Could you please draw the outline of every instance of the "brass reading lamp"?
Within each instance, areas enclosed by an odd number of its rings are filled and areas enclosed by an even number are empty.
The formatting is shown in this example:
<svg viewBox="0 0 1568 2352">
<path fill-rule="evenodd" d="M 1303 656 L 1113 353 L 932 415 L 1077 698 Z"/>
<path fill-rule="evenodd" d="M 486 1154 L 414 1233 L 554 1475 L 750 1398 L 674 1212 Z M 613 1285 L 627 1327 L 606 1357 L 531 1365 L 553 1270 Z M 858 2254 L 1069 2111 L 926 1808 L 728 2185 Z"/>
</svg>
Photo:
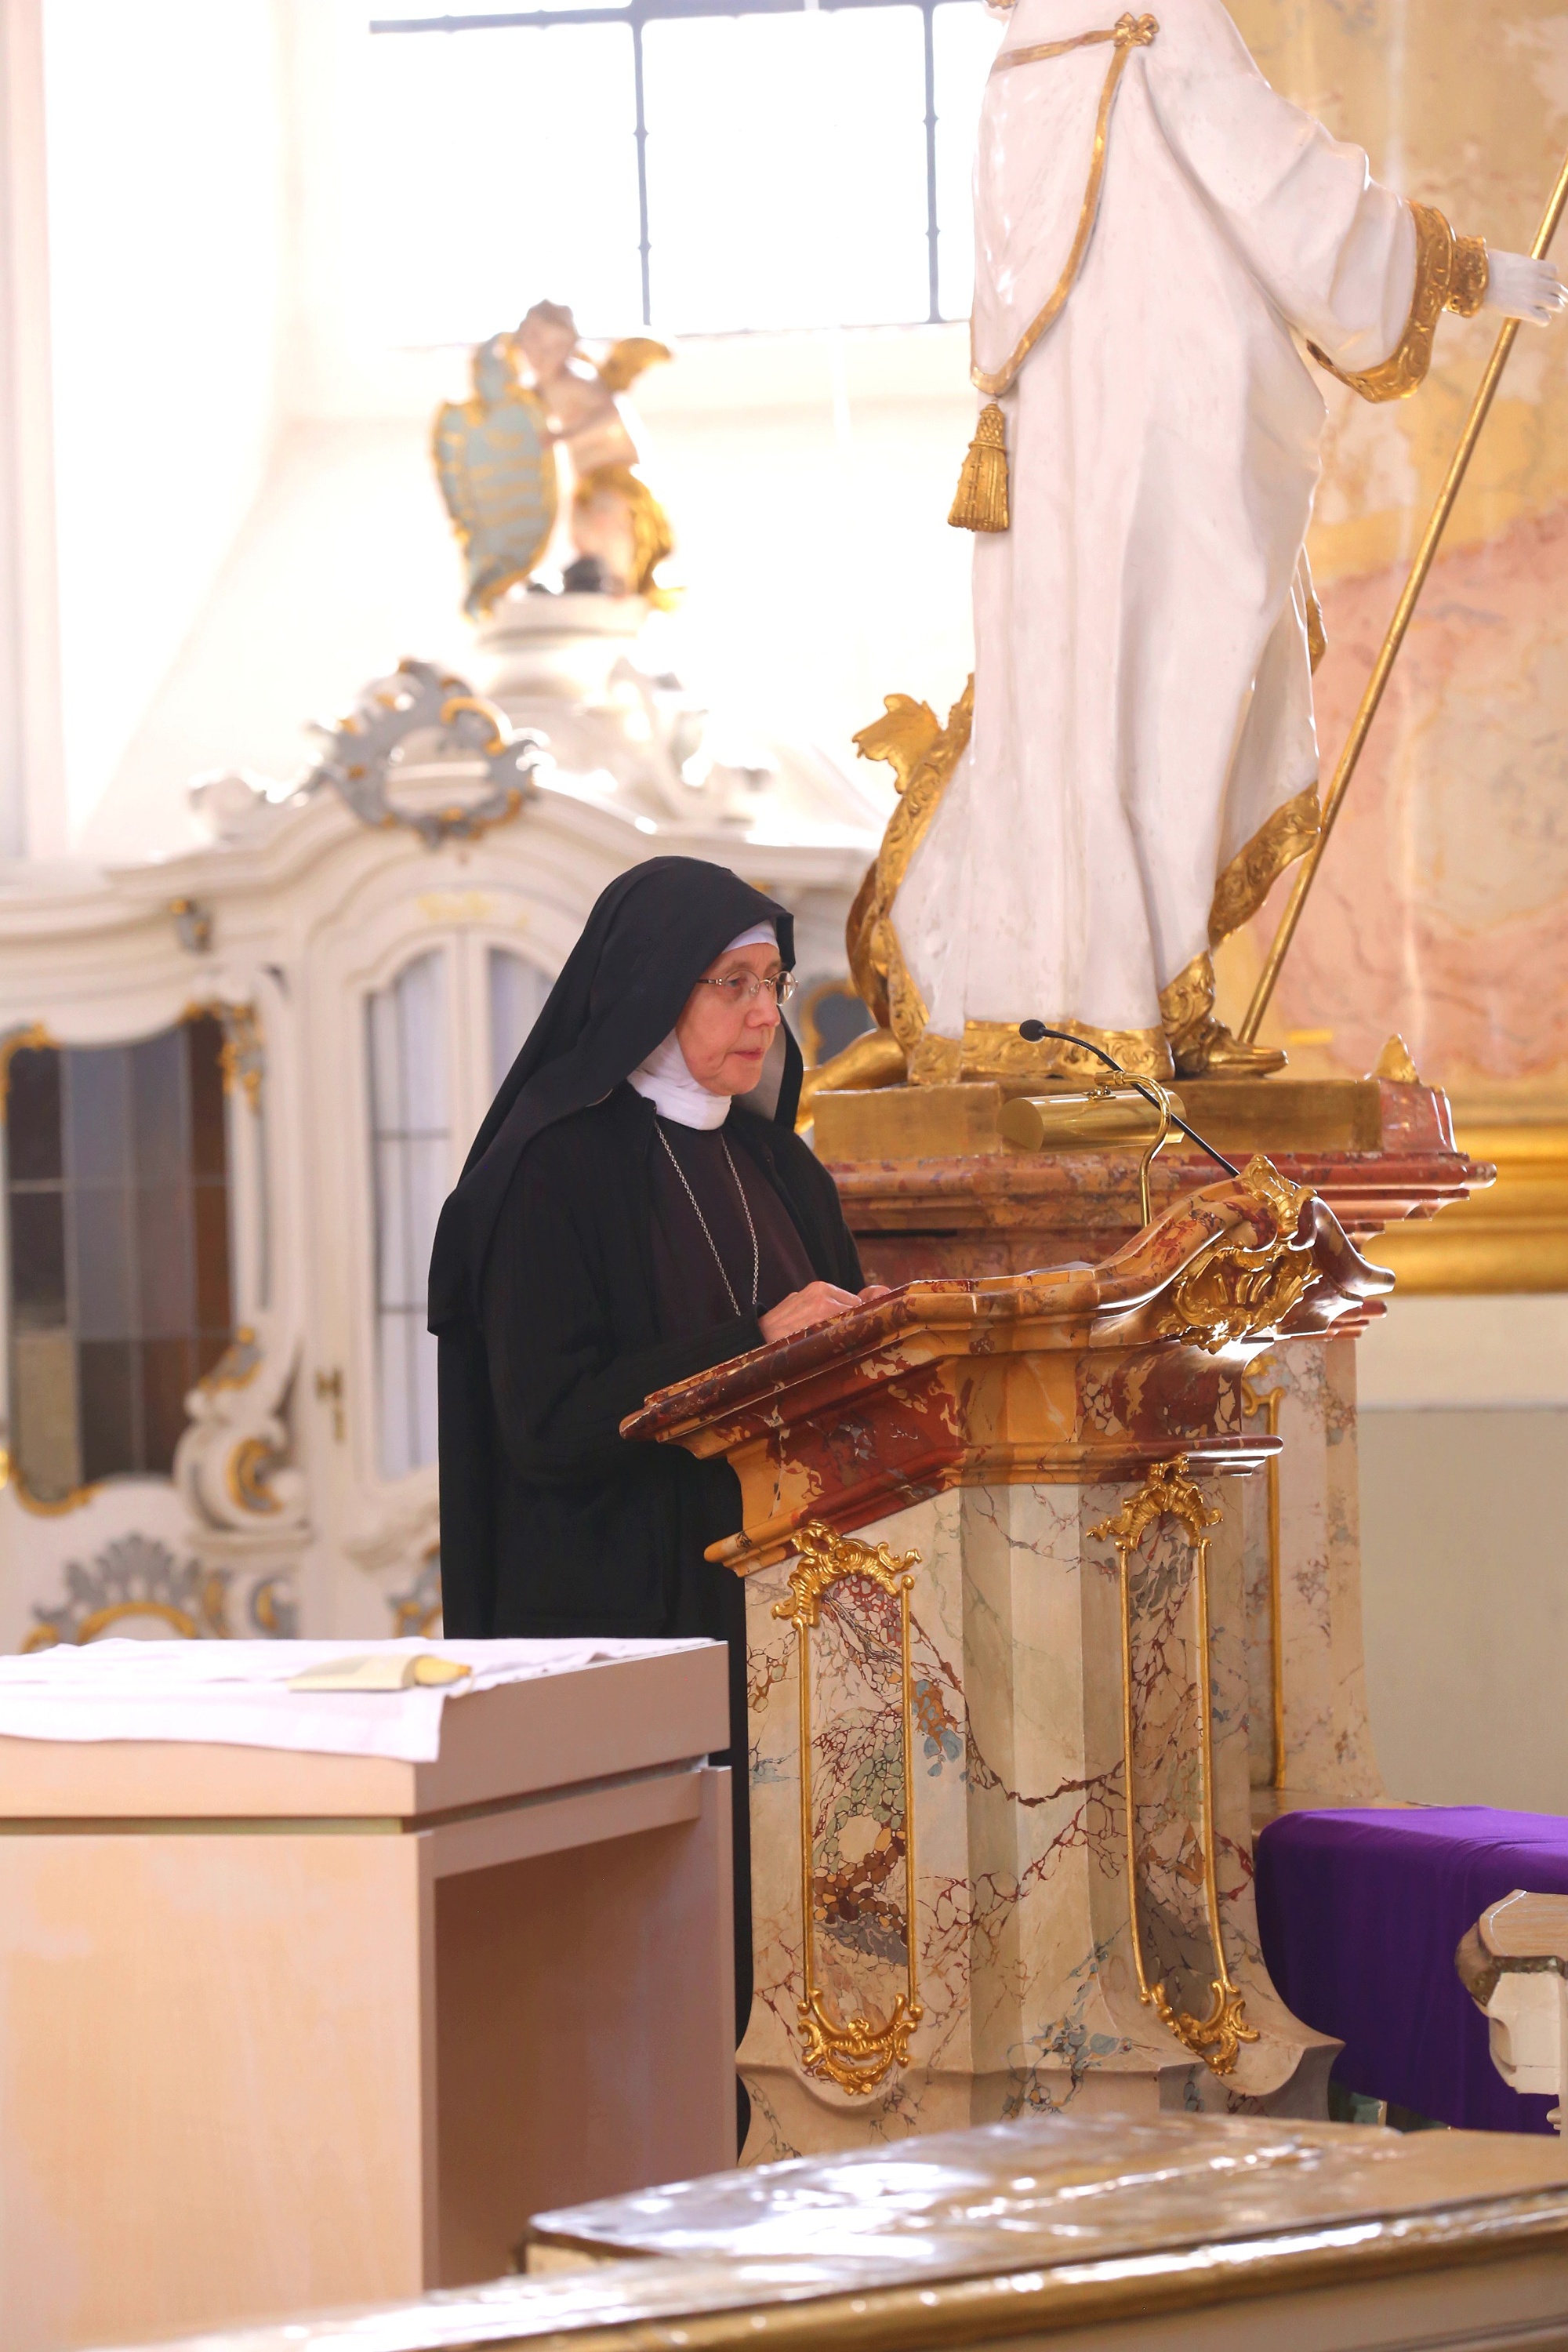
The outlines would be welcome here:
<svg viewBox="0 0 1568 2352">
<path fill-rule="evenodd" d="M 1038 1150 L 1049 1139 L 1059 1145 L 1076 1143 L 1089 1146 L 1143 1140 L 1147 1121 L 1111 1089 L 1082 1095 L 1013 1098 L 1003 1107 L 998 1122 L 1004 1139 L 1025 1150 Z M 1092 1054 L 1131 1090 L 1154 1108 L 1160 1122 L 1140 1164 L 1141 1213 L 1145 1227 L 1152 1221 L 1149 1171 L 1173 1129 L 1184 1134 L 1232 1177 L 1239 1173 L 1234 1163 L 1209 1143 L 1179 1113 L 1177 1099 L 1168 1088 L 1126 1071 L 1114 1056 L 1089 1039 L 1030 1019 L 1018 1024 L 1018 1035 L 1030 1044 L 1050 1038 Z"/>
</svg>

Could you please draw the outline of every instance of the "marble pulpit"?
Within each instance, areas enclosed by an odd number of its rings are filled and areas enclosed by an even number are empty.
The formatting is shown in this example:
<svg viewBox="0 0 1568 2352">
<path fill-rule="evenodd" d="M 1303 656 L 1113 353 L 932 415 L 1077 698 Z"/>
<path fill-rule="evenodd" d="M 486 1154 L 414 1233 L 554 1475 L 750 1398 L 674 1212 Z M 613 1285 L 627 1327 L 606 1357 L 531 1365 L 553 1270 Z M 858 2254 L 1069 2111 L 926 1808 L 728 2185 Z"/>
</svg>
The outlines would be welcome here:
<svg viewBox="0 0 1568 2352">
<path fill-rule="evenodd" d="M 755 1993 L 739 2062 L 753 2106 L 747 2162 L 994 2119 L 1024 2108 L 1246 2108 L 1320 2114 L 1334 2045 L 1291 2017 L 1268 1981 L 1252 1909 L 1242 1483 L 1279 1452 L 1279 1436 L 1251 1424 L 1243 1391 L 1254 1358 L 1363 1310 L 1392 1279 L 1362 1259 L 1324 1202 L 1256 1158 L 1241 1175 L 1189 1193 L 1100 1264 L 924 1282 L 652 1397 L 626 1432 L 729 1459 L 741 1481 L 743 1530 L 713 1552 L 747 1580 Z"/>
</svg>

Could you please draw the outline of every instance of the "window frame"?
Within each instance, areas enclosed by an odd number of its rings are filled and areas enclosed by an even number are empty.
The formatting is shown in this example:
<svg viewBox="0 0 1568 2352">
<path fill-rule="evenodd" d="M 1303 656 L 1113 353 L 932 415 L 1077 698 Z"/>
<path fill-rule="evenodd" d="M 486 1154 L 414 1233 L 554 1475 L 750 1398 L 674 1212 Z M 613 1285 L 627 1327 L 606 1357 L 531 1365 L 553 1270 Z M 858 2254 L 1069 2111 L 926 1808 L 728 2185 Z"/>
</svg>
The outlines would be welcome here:
<svg viewBox="0 0 1568 2352">
<path fill-rule="evenodd" d="M 590 5 L 580 8 L 545 8 L 368 20 L 371 36 L 458 35 L 471 31 L 555 28 L 607 24 L 626 26 L 632 38 L 642 325 L 654 326 L 652 246 L 647 161 L 647 129 L 644 67 L 644 32 L 648 24 L 662 21 L 810 14 L 818 10 L 915 8 L 921 13 L 923 60 L 928 310 L 924 319 L 903 324 L 950 324 L 941 307 L 940 262 L 940 218 L 934 16 L 937 6 L 953 5 L 953 0 L 626 0 L 624 5 Z"/>
</svg>

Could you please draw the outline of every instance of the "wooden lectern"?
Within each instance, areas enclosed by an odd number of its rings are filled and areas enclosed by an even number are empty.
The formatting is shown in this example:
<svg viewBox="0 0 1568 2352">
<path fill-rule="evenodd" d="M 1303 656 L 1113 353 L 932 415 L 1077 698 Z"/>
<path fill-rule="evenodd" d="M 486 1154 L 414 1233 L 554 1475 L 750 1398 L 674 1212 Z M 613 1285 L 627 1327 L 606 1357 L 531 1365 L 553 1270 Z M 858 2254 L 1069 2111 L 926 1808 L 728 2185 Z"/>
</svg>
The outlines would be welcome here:
<svg viewBox="0 0 1568 2352">
<path fill-rule="evenodd" d="M 653 1397 L 626 1430 L 729 1458 L 742 1484 L 744 1531 L 714 1552 L 748 1579 L 755 1993 L 740 2063 L 754 2106 L 748 2162 L 995 2119 L 1024 2107 L 1245 2107 L 1321 2115 L 1334 2044 L 1296 2021 L 1274 1992 L 1259 1955 L 1252 1900 L 1241 1517 L 1234 1483 L 1278 1451 L 1279 1438 L 1248 1429 L 1240 1390 L 1248 1362 L 1268 1345 L 1322 1330 L 1392 1285 L 1360 1257 L 1324 1203 L 1256 1159 L 1239 1177 L 1189 1194 L 1106 1262 L 982 1279 L 915 1282 L 880 1301 Z"/>
</svg>

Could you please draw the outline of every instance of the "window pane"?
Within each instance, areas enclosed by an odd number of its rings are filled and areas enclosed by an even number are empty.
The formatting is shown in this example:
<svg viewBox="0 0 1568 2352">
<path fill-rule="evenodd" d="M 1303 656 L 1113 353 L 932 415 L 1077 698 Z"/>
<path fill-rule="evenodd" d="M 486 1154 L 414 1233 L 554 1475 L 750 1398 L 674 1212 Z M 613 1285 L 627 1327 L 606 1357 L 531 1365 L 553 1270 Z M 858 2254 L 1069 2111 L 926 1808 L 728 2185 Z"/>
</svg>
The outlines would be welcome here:
<svg viewBox="0 0 1568 2352">
<path fill-rule="evenodd" d="M 444 965 L 439 956 L 424 956 L 405 969 L 395 987 L 399 1017 L 400 1069 L 403 1109 L 399 1124 L 409 1134 L 446 1134 L 446 1087 L 444 1020 Z"/>
<path fill-rule="evenodd" d="M 153 1339 L 142 1346 L 142 1387 L 144 1420 L 144 1467 L 150 1472 L 166 1476 L 172 1472 L 174 1449 L 185 1425 L 184 1399 L 197 1377 L 195 1344 L 188 1337 Z"/>
<path fill-rule="evenodd" d="M 946 0 L 933 10 L 933 48 L 937 134 L 937 190 L 940 309 L 944 319 L 966 318 L 972 306 L 973 270 L 973 182 L 981 97 L 1001 37 L 996 25 L 973 0 Z"/>
<path fill-rule="evenodd" d="M 136 1424 L 132 1344 L 128 1339 L 84 1341 L 78 1349 L 83 1475 L 89 1484 L 141 1466 Z"/>
<path fill-rule="evenodd" d="M 22 1328 L 45 1329 L 64 1327 L 67 1321 L 63 1196 L 58 1191 L 13 1193 L 9 1206 L 13 1314 Z"/>
<path fill-rule="evenodd" d="M 652 307 L 656 321 L 691 331 L 917 320 L 929 310 L 922 19 L 917 8 L 892 7 L 650 23 L 644 41 Z"/>
<path fill-rule="evenodd" d="M 375 1225 L 374 1256 L 380 1462 L 384 1476 L 395 1477 L 436 1457 L 435 1394 L 436 1340 L 424 1328 L 427 1269 L 437 1219 L 449 1181 L 450 1139 L 447 1107 L 446 959 L 433 950 L 407 965 L 390 986 L 374 994 L 365 1006 Z"/>
<path fill-rule="evenodd" d="M 361 328 L 382 344 L 473 343 L 517 322 L 527 305 L 543 297 L 571 303 L 584 333 L 627 333 L 641 320 L 633 48 L 629 28 L 611 24 L 557 28 L 479 30 L 455 35 L 359 35 L 358 104 L 340 130 L 357 215 L 353 241 Z"/>
<path fill-rule="evenodd" d="M 195 1328 L 192 1233 L 193 1211 L 191 1188 L 176 1174 L 173 1180 L 156 1185 L 142 1184 L 136 1194 L 136 1259 L 140 1287 L 140 1329 L 149 1338 L 174 1338 Z"/>
<path fill-rule="evenodd" d="M 61 1175 L 60 1101 L 60 1056 L 55 1049 L 21 1049 L 13 1054 L 9 1073 L 9 1090 L 6 1109 L 9 1177 L 12 1182 L 56 1179 Z"/>
<path fill-rule="evenodd" d="M 140 1472 L 167 1476 L 184 1422 L 184 1395 L 232 1339 L 221 1023 L 208 1014 L 129 1044 L 15 1056 L 25 1067 L 6 1103 L 15 1439 L 18 1480 L 40 1500 L 58 1500 L 84 1483 Z M 21 1169 L 47 1170 L 51 1164 L 64 1174 L 23 1176 Z"/>
<path fill-rule="evenodd" d="M 185 1042 L 182 1030 L 171 1030 L 135 1045 L 131 1050 L 131 1090 L 133 1108 L 134 1150 L 138 1182 L 145 1187 L 176 1181 L 187 1165 L 189 1147 L 185 1130 L 186 1102 L 184 1078 Z"/>
<path fill-rule="evenodd" d="M 525 959 L 508 950 L 491 949 L 488 961 L 489 1020 L 490 1082 L 492 1092 L 498 1090 L 545 1003 L 552 984 L 546 976 Z"/>
<path fill-rule="evenodd" d="M 196 1266 L 196 1305 L 195 1328 L 198 1333 L 229 1333 L 232 1321 L 228 1222 L 226 1188 L 205 1181 L 194 1187 L 194 1222 Z"/>
<path fill-rule="evenodd" d="M 86 1339 L 129 1338 L 132 1328 L 132 1260 L 131 1193 L 117 1187 L 96 1186 L 77 1190 L 71 1202 L 70 1223 L 77 1330 Z"/>
<path fill-rule="evenodd" d="M 227 1134 L 223 1069 L 224 1034 L 221 1021 L 205 1014 L 184 1024 L 190 1091 L 188 1112 L 191 1167 L 195 1176 L 227 1180 Z"/>
<path fill-rule="evenodd" d="M 406 1318 L 395 1312 L 378 1317 L 377 1344 L 382 1470 L 388 1478 L 396 1478 L 416 1465 L 419 1458 L 415 1450 L 410 1424 L 411 1386 L 408 1365 Z"/>
<path fill-rule="evenodd" d="M 66 1172 L 77 1183 L 110 1182 L 124 1186 L 131 1176 L 130 1056 L 125 1047 L 73 1049 L 66 1054 Z"/>
<path fill-rule="evenodd" d="M 77 1388 L 77 1351 L 69 1331 L 46 1333 L 20 1332 L 13 1345 L 13 1423 L 16 1461 L 30 1493 L 42 1502 L 59 1501 L 82 1486 Z"/>
</svg>

